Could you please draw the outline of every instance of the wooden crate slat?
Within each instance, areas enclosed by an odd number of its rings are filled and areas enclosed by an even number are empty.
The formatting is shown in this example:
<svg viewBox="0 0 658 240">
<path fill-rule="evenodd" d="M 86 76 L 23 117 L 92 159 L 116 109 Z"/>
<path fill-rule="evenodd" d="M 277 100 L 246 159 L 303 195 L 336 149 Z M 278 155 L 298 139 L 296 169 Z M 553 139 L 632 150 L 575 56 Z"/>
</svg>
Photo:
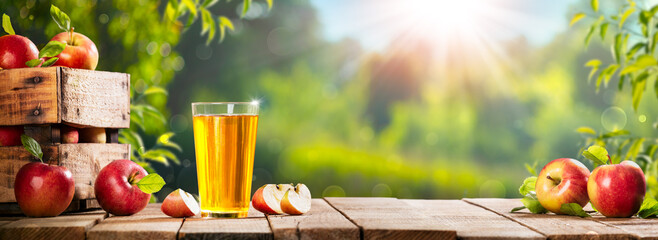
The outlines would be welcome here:
<svg viewBox="0 0 658 240">
<path fill-rule="evenodd" d="M 22 69 L 0 70 L 0 80 L 3 82 L 0 85 L 0 126 L 9 125 L 42 124 L 51 123 L 57 123 L 59 120 L 58 111 L 59 89 L 56 68 L 20 68 Z"/>
<path fill-rule="evenodd" d="M 113 161 L 119 159 L 130 159 L 130 144 L 104 144 L 82 143 L 80 144 L 59 144 L 60 159 L 59 164 L 66 167 L 72 172 L 75 182 L 75 186 L 76 190 L 74 199 L 86 199 L 95 198 L 94 189 L 93 185 L 99 171 L 108 164 Z"/>
<path fill-rule="evenodd" d="M 87 239 L 91 240 L 114 239 L 155 239 L 159 240 L 176 239 L 177 232 L 183 222 L 183 218 L 172 218 L 162 213 L 160 209 L 161 204 L 149 204 L 143 211 L 131 216 L 112 216 L 92 227 L 87 233 Z"/>
<path fill-rule="evenodd" d="M 196 218 L 187 218 L 180 229 L 178 236 L 178 239 L 260 239 L 274 239 L 268 222 L 264 215 L 250 206 L 248 217 L 241 219 L 213 219 L 194 217 Z"/>
<path fill-rule="evenodd" d="M 446 224 L 419 213 L 411 206 L 405 202 L 394 198 L 324 198 L 328 203 L 343 214 L 361 228 L 363 239 L 378 239 L 382 238 L 393 239 L 456 239 L 456 231 Z"/>
<path fill-rule="evenodd" d="M 550 214 L 533 214 L 526 210 L 524 210 L 514 213 L 510 213 L 511 209 L 522 205 L 519 199 L 465 199 L 463 200 L 490 210 L 516 221 L 541 233 L 551 239 L 581 239 L 584 237 L 602 239 L 633 239 L 639 237 L 621 229 L 592 220 L 592 218 L 582 218 L 571 216 L 565 216 Z"/>
<path fill-rule="evenodd" d="M 130 75 L 124 73 L 120 73 L 67 68 L 61 68 L 61 74 L 62 87 L 61 98 L 61 121 L 78 125 L 93 126 L 108 128 L 129 128 L 130 124 Z"/>
<path fill-rule="evenodd" d="M 275 239 L 360 239 L 360 232 L 359 228 L 332 207 L 322 199 L 313 199 L 311 209 L 307 214 L 297 216 L 289 215 L 268 215 L 267 217 Z"/>
<path fill-rule="evenodd" d="M 655 219 L 643 219 L 635 217 L 631 218 L 606 218 L 599 214 L 597 214 L 593 219 L 602 223 L 614 226 L 626 231 L 634 234 L 638 236 L 642 239 L 658 239 L 658 221 Z"/>
<path fill-rule="evenodd" d="M 439 221 L 447 224 L 457 231 L 457 235 L 459 239 L 508 239 L 512 238 L 517 239 L 546 239 L 546 237 L 528 228 L 488 210 L 481 208 L 460 200 L 414 200 L 404 199 L 403 201 L 415 208 L 417 212 L 434 218 Z"/>
<path fill-rule="evenodd" d="M 15 202 L 16 200 L 14 194 L 14 184 L 15 176 L 22 166 L 34 160 L 33 156 L 21 146 L 13 146 L 9 147 L 0 147 L 0 203 Z M 55 165 L 59 164 L 58 155 L 58 148 L 55 146 L 42 146 L 42 150 L 44 154 L 43 157 L 44 162 Z"/>
<path fill-rule="evenodd" d="M 85 210 L 96 209 L 100 209 L 100 205 L 98 203 L 95 199 L 83 199 L 81 200 L 73 199 L 70 204 L 64 212 L 65 213 L 78 211 Z M 0 215 L 24 215 L 17 203 L 11 202 L 13 203 L 0 203 Z"/>
<path fill-rule="evenodd" d="M 103 211 L 94 211 L 92 212 L 76 213 L 60 216 L 53 218 L 25 218 L 0 226 L 0 239 L 52 239 L 83 240 L 88 229 L 95 225 L 108 215 Z"/>
</svg>

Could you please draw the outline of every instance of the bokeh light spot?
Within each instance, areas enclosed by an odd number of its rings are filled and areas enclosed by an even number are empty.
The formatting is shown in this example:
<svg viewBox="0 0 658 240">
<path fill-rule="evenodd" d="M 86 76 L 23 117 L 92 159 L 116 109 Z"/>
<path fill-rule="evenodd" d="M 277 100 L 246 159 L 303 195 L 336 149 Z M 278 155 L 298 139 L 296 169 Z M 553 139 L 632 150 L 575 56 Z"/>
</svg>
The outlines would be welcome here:
<svg viewBox="0 0 658 240">
<path fill-rule="evenodd" d="M 505 187 L 500 181 L 491 179 L 485 182 L 480 186 L 479 197 L 481 197 L 496 198 L 505 197 L 506 188 Z"/>
<path fill-rule="evenodd" d="M 392 191 L 390 187 L 386 184 L 381 183 L 374 186 L 372 190 L 372 197 L 391 197 L 392 195 Z"/>
<path fill-rule="evenodd" d="M 335 185 L 331 185 L 324 189 L 324 190 L 322 193 L 322 197 L 345 197 L 346 195 L 346 194 L 343 188 L 339 186 Z"/>
<path fill-rule="evenodd" d="M 601 118 L 601 122 L 604 128 L 608 131 L 614 131 L 619 130 L 624 128 L 627 122 L 627 116 L 624 110 L 618 107 L 609 107 L 602 113 Z"/>
</svg>

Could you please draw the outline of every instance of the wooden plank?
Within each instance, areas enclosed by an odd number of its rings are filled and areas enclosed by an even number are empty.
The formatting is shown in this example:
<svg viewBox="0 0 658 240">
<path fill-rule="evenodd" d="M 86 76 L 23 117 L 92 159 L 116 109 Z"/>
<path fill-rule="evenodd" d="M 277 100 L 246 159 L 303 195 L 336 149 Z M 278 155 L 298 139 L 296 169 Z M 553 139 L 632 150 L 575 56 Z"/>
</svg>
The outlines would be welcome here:
<svg viewBox="0 0 658 240">
<path fill-rule="evenodd" d="M 98 209 L 101 207 L 95 199 L 84 199 L 80 200 L 74 199 L 67 208 L 64 212 L 66 213 L 70 212 L 74 212 L 93 209 Z M 10 202 L 12 203 L 0 203 L 0 212 L 3 216 L 12 215 L 18 215 L 23 216 L 23 214 L 18 204 L 19 203 Z"/>
<path fill-rule="evenodd" d="M 61 96 L 61 121 L 77 125 L 107 128 L 129 128 L 130 124 L 130 98 L 129 94 L 130 78 L 130 74 L 99 71 L 93 71 L 81 69 L 61 68 L 61 79 L 62 83 Z"/>
<path fill-rule="evenodd" d="M 359 228 L 332 207 L 322 199 L 313 199 L 311 209 L 307 214 L 297 216 L 289 215 L 268 215 L 267 217 L 275 239 L 360 239 L 360 232 Z"/>
<path fill-rule="evenodd" d="M 86 199 L 95 198 L 94 189 L 94 182 L 100 170 L 112 161 L 119 159 L 130 159 L 130 144 L 103 144 L 81 143 L 79 144 L 62 144 L 58 145 L 60 158 L 59 164 L 68 168 L 72 173 L 74 178 L 76 191 L 73 199 Z"/>
<path fill-rule="evenodd" d="M 87 233 L 87 239 L 92 240 L 115 239 L 156 239 L 161 240 L 176 239 L 176 235 L 183 222 L 183 218 L 172 218 L 162 213 L 160 209 L 161 204 L 149 204 L 145 209 L 134 215 L 130 216 L 112 216 L 106 219 L 92 228 Z"/>
<path fill-rule="evenodd" d="M 26 68 L 6 70 L 0 70 L 0 97 L 0 126 L 5 125 L 18 125 L 37 124 L 56 123 L 59 121 L 58 114 L 58 89 L 57 68 Z"/>
<path fill-rule="evenodd" d="M 615 227 L 594 221 L 590 218 L 581 218 L 573 216 L 566 216 L 551 214 L 533 214 L 526 210 L 514 213 L 510 213 L 511 209 L 522 205 L 519 199 L 463 199 L 468 202 L 495 212 L 501 215 L 511 219 L 540 233 L 546 236 L 550 239 L 581 239 L 585 238 L 608 239 L 634 239 L 639 236 L 627 232 Z"/>
<path fill-rule="evenodd" d="M 439 221 L 447 224 L 457 231 L 457 237 L 460 239 L 545 239 L 546 237 L 524 226 L 483 208 L 468 203 L 460 200 L 402 200 L 413 207 L 418 212 L 434 218 Z"/>
<path fill-rule="evenodd" d="M 638 236 L 642 239 L 658 239 L 658 221 L 655 219 L 643 219 L 635 217 L 631 218 L 606 218 L 599 214 L 596 214 L 593 219 L 599 222 L 609 225 L 617 227 L 630 233 L 634 234 Z"/>
<path fill-rule="evenodd" d="M 0 239 L 65 239 L 70 240 L 85 239 L 85 233 L 93 226 L 106 217 L 106 213 L 103 211 L 88 212 L 69 214 L 51 218 L 25 218 L 0 226 Z"/>
<path fill-rule="evenodd" d="M 442 222 L 437 221 L 433 218 L 418 213 L 414 208 L 403 201 L 393 198 L 324 198 L 328 203 L 360 227 L 363 239 L 379 239 L 383 238 L 390 239 L 456 239 L 456 231 L 446 224 Z"/>
<path fill-rule="evenodd" d="M 263 214 L 254 209 L 250 206 L 248 217 L 240 219 L 220 218 L 200 218 L 198 217 L 186 219 L 179 231 L 178 238 L 182 240 L 185 239 L 274 239 L 267 220 Z"/>
<path fill-rule="evenodd" d="M 11 146 L 7 147 L 0 147 L 0 203 L 15 202 L 16 200 L 14 194 L 14 184 L 15 176 L 23 165 L 36 160 L 33 156 L 21 146 Z M 58 147 L 50 145 L 49 146 L 41 145 L 44 154 L 43 158 L 44 162 L 57 165 L 59 163 L 58 156 Z"/>
</svg>

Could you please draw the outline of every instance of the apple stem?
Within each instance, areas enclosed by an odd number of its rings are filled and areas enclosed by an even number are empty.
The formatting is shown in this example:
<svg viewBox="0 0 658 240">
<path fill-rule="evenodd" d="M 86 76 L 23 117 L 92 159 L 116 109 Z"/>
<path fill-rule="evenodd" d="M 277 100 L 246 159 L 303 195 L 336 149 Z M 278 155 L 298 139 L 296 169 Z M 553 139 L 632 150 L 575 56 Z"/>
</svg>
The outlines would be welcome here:
<svg viewBox="0 0 658 240">
<path fill-rule="evenodd" d="M 129 184 L 133 185 L 131 184 L 135 183 L 132 181 L 134 181 L 136 176 L 140 174 L 139 170 L 138 172 L 137 170 L 136 172 L 130 175 L 128 179 Z"/>
<path fill-rule="evenodd" d="M 74 27 L 71 27 L 69 33 L 70 33 L 69 36 L 70 34 L 69 42 L 72 44 L 70 45 L 74 45 L 73 43 L 73 39 Z"/>
</svg>

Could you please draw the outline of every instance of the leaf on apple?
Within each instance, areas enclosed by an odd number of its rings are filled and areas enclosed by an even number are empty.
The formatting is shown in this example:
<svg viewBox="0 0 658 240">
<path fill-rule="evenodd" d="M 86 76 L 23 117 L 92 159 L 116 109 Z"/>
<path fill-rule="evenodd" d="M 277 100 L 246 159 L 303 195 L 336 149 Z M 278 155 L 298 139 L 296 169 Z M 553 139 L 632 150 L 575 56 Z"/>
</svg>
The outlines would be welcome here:
<svg viewBox="0 0 658 240">
<path fill-rule="evenodd" d="M 39 58 L 50 57 L 54 57 L 58 55 L 65 49 L 66 45 L 66 44 L 59 41 L 49 41 L 40 51 L 38 56 Z"/>
<path fill-rule="evenodd" d="M 594 162 L 595 164 L 600 165 L 604 165 L 608 162 L 609 158 L 608 155 L 608 151 L 603 147 L 596 145 L 591 145 L 587 150 L 583 151 L 582 155 L 586 158 Z"/>
<path fill-rule="evenodd" d="M 31 67 L 36 67 L 40 65 L 43 61 L 40 59 L 33 59 L 31 60 L 30 60 L 26 62 L 26 66 Z"/>
<path fill-rule="evenodd" d="M 59 58 L 57 57 L 53 57 L 43 62 L 42 67 L 47 67 L 51 66 L 55 63 L 56 63 Z"/>
<path fill-rule="evenodd" d="M 577 203 L 565 203 L 561 205 L 560 212 L 561 212 L 568 215 L 582 217 L 582 218 L 587 217 L 592 217 L 588 213 L 583 210 L 581 206 Z"/>
<path fill-rule="evenodd" d="M 34 139 L 24 134 L 22 135 L 21 136 L 21 141 L 25 149 L 33 155 L 43 162 L 43 153 L 41 148 L 38 142 Z"/>
<path fill-rule="evenodd" d="M 51 15 L 51 16 L 58 26 L 61 29 L 66 32 L 66 31 L 70 31 L 71 27 L 70 21 L 71 23 L 71 21 L 69 16 L 54 5 L 51 5 L 50 11 Z"/>
<path fill-rule="evenodd" d="M 532 191 L 527 194 L 521 201 L 523 204 L 530 212 L 538 214 L 542 214 L 547 212 L 547 211 L 539 202 L 534 191 Z"/>
<path fill-rule="evenodd" d="M 511 210 L 510 212 L 513 213 L 517 211 L 519 211 L 527 208 L 524 206 L 519 206 L 521 207 L 516 207 Z"/>
<path fill-rule="evenodd" d="M 658 201 L 650 197 L 646 197 L 648 198 L 645 198 L 642 204 L 638 213 L 637 212 L 638 217 L 643 218 L 653 218 L 658 216 Z"/>
<path fill-rule="evenodd" d="M 143 192 L 151 194 L 160 191 L 160 190 L 166 183 L 163 178 L 159 175 L 155 173 L 151 173 L 146 176 L 138 181 L 137 184 L 138 188 Z"/>
<path fill-rule="evenodd" d="M 4 14 L 3 13 L 2 22 L 2 26 L 5 32 L 6 32 L 10 35 L 15 35 L 15 32 L 11 24 L 10 18 L 8 15 Z"/>
<path fill-rule="evenodd" d="M 535 191 L 535 188 L 537 177 L 529 177 L 525 179 L 523 183 L 519 189 L 519 193 L 524 196 L 531 192 Z"/>
</svg>

